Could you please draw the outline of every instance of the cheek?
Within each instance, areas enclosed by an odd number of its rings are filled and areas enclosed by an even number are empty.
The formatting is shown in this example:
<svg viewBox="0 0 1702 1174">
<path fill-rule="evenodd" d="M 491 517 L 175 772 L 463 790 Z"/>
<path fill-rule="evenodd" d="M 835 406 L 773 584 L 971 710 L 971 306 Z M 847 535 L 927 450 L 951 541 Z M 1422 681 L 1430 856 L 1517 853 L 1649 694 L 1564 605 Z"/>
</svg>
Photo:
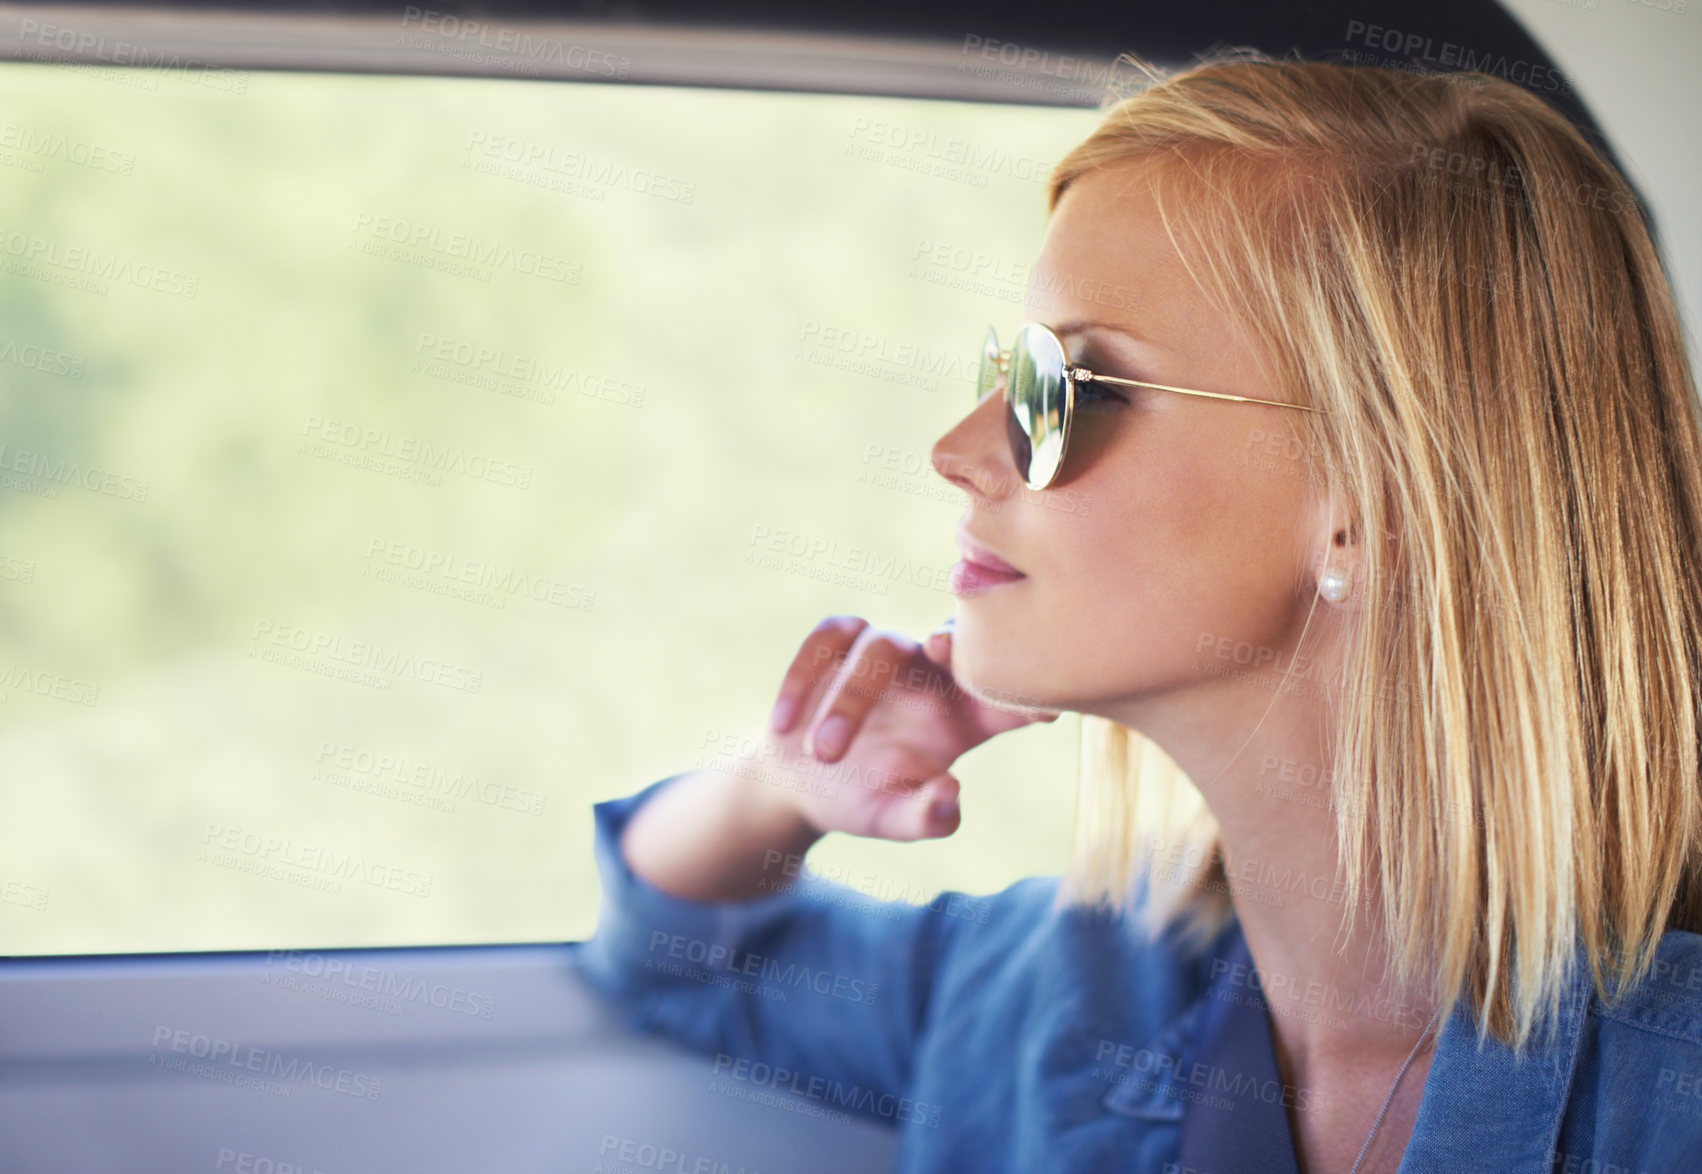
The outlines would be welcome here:
<svg viewBox="0 0 1702 1174">
<path fill-rule="evenodd" d="M 1293 557 L 1289 540 L 1297 508 L 1292 487 L 1240 467 L 1213 446 L 1168 435 L 1160 442 L 1132 444 L 1094 467 L 1078 486 L 1091 503 L 1081 515 L 1062 515 L 1048 522 L 1044 580 L 1033 584 L 1037 630 L 1047 632 L 1084 670 L 1127 671 L 1133 662 L 1180 670 L 1203 642 L 1226 634 L 1265 633 L 1282 623 Z"/>
<path fill-rule="evenodd" d="M 1182 579 L 1198 558 L 1197 535 L 1209 533 L 1219 491 L 1204 474 L 1204 462 L 1178 438 L 1147 424 L 1140 433 L 1108 447 L 1078 481 L 1086 505 L 1079 514 L 1060 516 L 1048 545 L 1065 581 L 1087 587 L 1108 601 L 1123 596 L 1151 598 Z"/>
<path fill-rule="evenodd" d="M 1078 684 L 1109 683 L 1143 666 L 1175 660 L 1178 639 L 1191 646 L 1192 602 L 1199 594 L 1195 578 L 1212 570 L 1202 559 L 1196 537 L 1208 523 L 1205 506 L 1188 476 L 1170 467 L 1171 461 L 1125 461 L 1099 466 L 1107 475 L 1083 477 L 1077 486 L 1086 504 L 1081 512 L 1040 519 L 1047 531 L 1032 587 L 1033 627 Z"/>
<path fill-rule="evenodd" d="M 1110 657 L 1127 663 L 1133 648 L 1154 652 L 1178 626 L 1178 608 L 1190 595 L 1190 581 L 1201 568 L 1188 537 L 1197 518 L 1190 516 L 1185 500 L 1171 500 L 1169 494 L 1154 494 L 1148 502 L 1096 498 L 1090 515 L 1058 527 L 1057 541 L 1050 545 L 1046 582 L 1036 584 L 1036 601 L 1046 627 L 1071 647 L 1071 656 L 1082 664 Z"/>
<path fill-rule="evenodd" d="M 1222 641 L 1273 641 L 1284 626 L 1292 558 L 1286 543 L 1294 518 L 1290 492 L 1267 475 L 1236 467 L 1232 458 L 1201 440 L 1154 430 L 1112 448 L 1068 485 L 1072 510 L 1022 502 L 1021 548 L 1029 558 L 1030 581 L 1016 591 L 963 609 L 957 642 L 967 683 L 1034 696 L 1088 702 L 1198 679 L 1201 650 Z"/>
</svg>

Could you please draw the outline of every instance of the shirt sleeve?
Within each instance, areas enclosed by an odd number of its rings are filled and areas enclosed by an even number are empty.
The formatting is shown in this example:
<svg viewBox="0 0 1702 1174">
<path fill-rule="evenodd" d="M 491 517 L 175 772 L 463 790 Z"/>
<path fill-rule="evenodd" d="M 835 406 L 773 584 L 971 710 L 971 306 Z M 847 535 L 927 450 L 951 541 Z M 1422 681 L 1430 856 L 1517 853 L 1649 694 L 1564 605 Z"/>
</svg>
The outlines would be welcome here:
<svg viewBox="0 0 1702 1174">
<path fill-rule="evenodd" d="M 614 1001 L 630 1025 L 717 1055 L 718 1064 L 761 1063 L 788 1070 L 784 1083 L 803 1091 L 814 1081 L 841 1082 L 900 1096 L 908 1085 L 934 981 L 949 936 L 944 899 L 925 906 L 873 899 L 848 886 L 803 872 L 785 890 L 741 902 L 699 902 L 673 897 L 632 874 L 618 848 L 623 829 L 637 808 L 681 774 L 652 783 L 633 796 L 594 804 L 594 849 L 601 889 L 596 932 L 577 947 L 578 963 L 591 984 Z"/>
</svg>

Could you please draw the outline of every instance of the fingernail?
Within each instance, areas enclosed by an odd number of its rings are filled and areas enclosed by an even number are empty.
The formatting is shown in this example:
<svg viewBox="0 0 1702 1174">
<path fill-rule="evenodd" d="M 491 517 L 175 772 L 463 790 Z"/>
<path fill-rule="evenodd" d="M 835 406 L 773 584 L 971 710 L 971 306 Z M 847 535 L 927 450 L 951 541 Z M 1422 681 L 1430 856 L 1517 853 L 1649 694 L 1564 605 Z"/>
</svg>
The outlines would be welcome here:
<svg viewBox="0 0 1702 1174">
<path fill-rule="evenodd" d="M 795 700 L 789 697 L 784 697 L 778 700 L 771 715 L 771 726 L 777 732 L 784 732 L 796 714 L 797 704 Z"/>
<path fill-rule="evenodd" d="M 816 757 L 824 759 L 835 756 L 843 750 L 849 734 L 849 723 L 844 716 L 836 714 L 829 717 L 817 728 L 813 743 Z"/>
<path fill-rule="evenodd" d="M 957 814 L 959 805 L 955 800 L 936 800 L 931 804 L 930 814 L 934 821 L 942 823 L 950 822 Z"/>
</svg>

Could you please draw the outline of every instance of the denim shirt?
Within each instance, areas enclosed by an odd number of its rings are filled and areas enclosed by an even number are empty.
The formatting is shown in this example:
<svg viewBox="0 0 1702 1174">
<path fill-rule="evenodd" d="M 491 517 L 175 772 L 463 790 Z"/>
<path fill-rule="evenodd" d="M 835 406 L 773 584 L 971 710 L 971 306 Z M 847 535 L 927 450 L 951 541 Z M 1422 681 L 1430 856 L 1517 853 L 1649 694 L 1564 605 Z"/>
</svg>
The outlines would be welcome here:
<svg viewBox="0 0 1702 1174">
<path fill-rule="evenodd" d="M 597 932 L 575 949 L 587 980 L 616 1001 L 629 1025 L 707 1052 L 754 1079 L 896 1127 L 901 1174 L 1063 1171 L 1182 1174 L 1184 1123 L 1238 1103 L 1236 1133 L 1259 1139 L 1242 1164 L 1199 1174 L 1242 1174 L 1295 1169 L 1291 1143 L 1271 1114 L 1306 1110 L 1308 1092 L 1276 1082 L 1268 1035 L 1259 988 L 1238 922 L 1232 920 L 1204 951 L 1184 951 L 1170 935 L 1151 941 L 1107 910 L 1052 908 L 1058 877 L 1025 878 L 988 897 L 947 892 L 925 905 L 880 900 L 807 871 L 772 869 L 782 891 L 740 902 L 706 903 L 674 898 L 634 876 L 621 857 L 618 840 L 631 813 L 679 773 L 594 808 L 596 862 L 602 886 Z M 1702 935 L 1672 929 L 1661 937 L 1655 969 L 1611 1010 L 1596 997 L 1582 962 L 1551 1026 L 1517 1055 L 1490 1036 L 1480 1048 L 1463 1002 L 1442 1026 L 1399 1174 L 1702 1174 Z M 1278 1013 L 1325 1013 L 1298 1001 Z M 1246 1046 L 1224 1048 L 1223 1030 Z"/>
</svg>

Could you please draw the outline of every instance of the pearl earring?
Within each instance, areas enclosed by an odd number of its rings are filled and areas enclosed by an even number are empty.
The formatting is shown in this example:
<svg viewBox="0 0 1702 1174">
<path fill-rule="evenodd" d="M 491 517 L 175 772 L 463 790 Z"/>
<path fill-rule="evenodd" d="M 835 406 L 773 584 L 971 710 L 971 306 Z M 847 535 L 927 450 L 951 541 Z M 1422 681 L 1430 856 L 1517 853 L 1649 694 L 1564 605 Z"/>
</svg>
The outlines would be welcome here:
<svg viewBox="0 0 1702 1174">
<path fill-rule="evenodd" d="M 1342 570 L 1332 567 L 1326 569 L 1320 574 L 1318 584 L 1318 593 L 1327 600 L 1333 603 L 1339 603 L 1346 599 L 1349 593 L 1349 584 L 1347 576 Z"/>
</svg>

